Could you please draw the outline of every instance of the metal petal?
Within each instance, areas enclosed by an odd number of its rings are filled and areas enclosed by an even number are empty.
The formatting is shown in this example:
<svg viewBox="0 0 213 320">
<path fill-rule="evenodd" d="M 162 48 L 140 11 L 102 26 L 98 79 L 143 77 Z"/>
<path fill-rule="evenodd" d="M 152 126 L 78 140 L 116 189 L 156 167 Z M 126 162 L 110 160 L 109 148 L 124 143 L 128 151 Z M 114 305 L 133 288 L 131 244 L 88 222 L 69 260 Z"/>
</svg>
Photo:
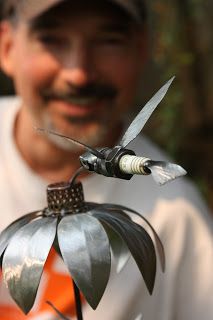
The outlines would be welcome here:
<svg viewBox="0 0 213 320">
<path fill-rule="evenodd" d="M 103 212 L 98 213 L 96 208 L 96 213 L 93 215 L 110 226 L 111 226 L 113 230 L 119 234 L 126 243 L 131 253 L 134 258 L 143 277 L 150 294 L 152 293 L 154 285 L 156 272 L 156 256 L 154 246 L 152 240 L 148 234 L 145 229 L 144 229 L 139 225 L 131 221 L 125 219 L 120 219 L 108 213 L 101 213 Z"/>
<path fill-rule="evenodd" d="M 55 237 L 56 229 L 57 219 L 50 217 L 46 217 L 35 220 L 24 226 L 18 231 L 16 233 L 9 244 L 5 252 L 3 260 L 3 276 L 12 297 L 23 311 L 26 315 L 30 310 L 34 303 L 38 288 L 44 265 Z"/>
<path fill-rule="evenodd" d="M 113 229 L 108 227 L 106 225 L 104 226 L 109 238 L 112 251 L 115 260 L 116 268 L 117 273 L 120 273 L 125 266 L 129 259 L 131 255 L 128 248 L 123 240 L 118 234 L 118 233 L 113 231 Z M 118 209 L 113 211 L 113 215 L 117 216 L 117 218 L 131 220 L 131 218 L 123 211 Z M 96 208 L 92 208 L 94 209 L 98 209 L 98 212 L 102 212 L 103 214 L 107 212 L 112 215 L 112 211 L 107 209 L 103 207 L 99 204 Z M 93 210 L 92 209 L 89 213 L 93 214 Z"/>
<path fill-rule="evenodd" d="M 112 204 L 108 203 L 104 203 L 103 205 L 102 203 L 102 208 L 104 208 L 117 211 L 118 210 L 122 210 L 128 211 L 138 216 L 139 217 L 149 226 L 153 233 L 159 257 L 162 270 L 164 273 L 166 266 L 166 262 L 164 248 L 162 243 L 158 235 L 155 230 L 150 223 L 146 218 L 136 211 L 130 208 L 120 205 Z"/>
<path fill-rule="evenodd" d="M 16 232 L 23 226 L 28 223 L 32 220 L 41 215 L 43 213 L 40 211 L 37 211 L 27 214 L 16 220 L 12 223 L 5 229 L 1 232 L 0 237 L 0 257 L 4 252 L 9 242 Z"/>
<path fill-rule="evenodd" d="M 132 122 L 128 128 L 119 144 L 120 146 L 125 147 L 138 135 L 152 114 L 153 112 L 164 97 L 167 92 L 169 87 L 174 79 L 174 77 L 172 77 L 148 102 L 142 109 Z"/>
<path fill-rule="evenodd" d="M 63 258 L 68 268 L 73 279 L 78 287 L 82 292 L 90 305 L 94 309 L 96 308 L 103 294 L 109 279 L 111 261 L 109 240 L 103 227 L 97 219 L 87 214 L 79 214 L 64 217 L 59 224 L 58 229 L 58 241 Z"/>
<path fill-rule="evenodd" d="M 112 251 L 115 262 L 116 268 L 116 272 L 119 273 L 120 273 L 125 266 L 129 259 L 131 255 L 129 250 L 122 238 L 121 238 L 117 232 L 116 232 L 111 228 L 107 225 L 103 223 L 105 229 L 107 233 Z"/>
</svg>

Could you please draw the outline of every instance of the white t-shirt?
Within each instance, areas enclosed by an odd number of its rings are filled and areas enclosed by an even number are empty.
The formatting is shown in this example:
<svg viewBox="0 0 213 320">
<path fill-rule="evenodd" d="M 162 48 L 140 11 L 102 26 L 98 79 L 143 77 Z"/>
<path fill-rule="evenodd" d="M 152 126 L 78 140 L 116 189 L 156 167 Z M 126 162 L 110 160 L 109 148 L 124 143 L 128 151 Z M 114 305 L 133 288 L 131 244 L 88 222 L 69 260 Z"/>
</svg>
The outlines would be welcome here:
<svg viewBox="0 0 213 320">
<path fill-rule="evenodd" d="M 182 178 L 161 187 L 157 186 L 150 176 L 135 176 L 130 181 L 108 178 L 98 175 L 92 175 L 83 181 L 86 200 L 97 202 L 110 202 L 125 205 L 136 210 L 147 217 L 158 233 L 164 245 L 166 256 L 166 273 L 162 273 L 158 264 L 156 280 L 153 295 L 150 297 L 134 261 L 130 260 L 121 273 L 117 275 L 113 268 L 108 286 L 98 307 L 94 312 L 87 304 L 84 308 L 84 320 L 135 320 L 138 314 L 143 313 L 143 319 L 152 320 L 208 320 L 213 319 L 213 253 L 212 220 L 205 205 L 202 201 L 198 192 L 188 180 Z M 13 125 L 20 101 L 16 98 L 6 98 L 0 100 L 0 230 L 22 215 L 29 212 L 44 208 L 46 204 L 46 187 L 48 183 L 31 170 L 25 162 L 16 147 L 13 137 Z M 136 154 L 146 156 L 156 160 L 164 160 L 166 156 L 147 139 L 143 137 L 137 137 L 128 148 L 135 150 Z M 5 287 L 1 282 L 0 287 L 0 304 L 8 299 L 8 303 L 12 303 Z M 32 320 L 39 319 L 55 319 L 46 313 L 36 318 L 25 317 Z M 64 269 L 59 262 L 60 266 L 64 273 Z"/>
</svg>

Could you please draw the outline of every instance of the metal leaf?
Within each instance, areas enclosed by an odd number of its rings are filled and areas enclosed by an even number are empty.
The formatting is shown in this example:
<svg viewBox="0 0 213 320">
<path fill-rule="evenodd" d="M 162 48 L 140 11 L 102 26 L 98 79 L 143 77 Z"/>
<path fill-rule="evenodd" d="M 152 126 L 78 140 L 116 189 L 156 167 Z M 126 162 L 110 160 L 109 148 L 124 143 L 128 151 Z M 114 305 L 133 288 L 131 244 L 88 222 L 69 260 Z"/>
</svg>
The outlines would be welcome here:
<svg viewBox="0 0 213 320">
<path fill-rule="evenodd" d="M 4 279 L 9 289 L 11 295 L 16 302 L 26 315 L 30 311 L 34 303 L 43 269 L 45 263 L 55 237 L 57 218 L 46 217 L 44 218 L 38 219 L 24 226 L 18 231 L 16 233 L 9 244 L 5 252 L 3 260 L 3 273 Z"/>
<path fill-rule="evenodd" d="M 147 287 L 151 295 L 153 289 L 155 280 L 156 268 L 156 256 L 154 246 L 152 240 L 144 228 L 137 224 L 124 218 L 122 219 L 116 217 L 112 214 L 99 212 L 96 208 L 93 212 L 93 215 L 102 221 L 108 224 L 113 230 L 119 234 L 126 243 L 131 253 L 134 258 L 143 277 Z"/>
<path fill-rule="evenodd" d="M 146 123 L 158 105 L 164 97 L 169 87 L 174 79 L 174 77 L 172 77 L 148 102 L 142 109 L 132 122 L 125 133 L 119 144 L 120 146 L 125 147 L 138 135 L 143 128 Z"/>
<path fill-rule="evenodd" d="M 103 294 L 109 279 L 111 261 L 109 240 L 103 227 L 97 219 L 87 214 L 79 214 L 64 217 L 59 224 L 58 229 L 58 241 L 63 258 L 75 283 L 82 292 L 90 305 L 94 309 L 96 308 Z"/>
<path fill-rule="evenodd" d="M 3 253 L 11 239 L 20 228 L 42 214 L 42 212 L 40 211 L 37 211 L 27 214 L 16 220 L 12 223 L 5 229 L 1 232 L 0 237 L 0 258 Z"/>
<path fill-rule="evenodd" d="M 158 235 L 155 230 L 150 223 L 146 218 L 136 211 L 130 208 L 120 205 L 113 204 L 107 203 L 102 204 L 102 206 L 103 208 L 113 210 L 114 213 L 114 210 L 123 210 L 128 211 L 136 215 L 142 219 L 150 228 L 151 229 L 154 236 L 155 241 L 160 261 L 161 267 L 163 272 L 165 271 L 166 263 L 164 248 L 162 243 Z"/>
</svg>

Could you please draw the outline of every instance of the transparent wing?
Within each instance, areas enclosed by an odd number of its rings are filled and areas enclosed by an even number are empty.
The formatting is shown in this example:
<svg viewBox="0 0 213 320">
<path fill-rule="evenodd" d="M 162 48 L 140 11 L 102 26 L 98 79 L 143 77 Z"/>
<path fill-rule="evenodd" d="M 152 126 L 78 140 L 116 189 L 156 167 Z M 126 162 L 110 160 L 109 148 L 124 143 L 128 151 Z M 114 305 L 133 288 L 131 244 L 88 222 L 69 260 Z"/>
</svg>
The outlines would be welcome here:
<svg viewBox="0 0 213 320">
<path fill-rule="evenodd" d="M 143 128 L 146 123 L 158 105 L 164 97 L 170 86 L 175 77 L 172 77 L 158 92 L 154 95 L 142 109 L 130 125 L 124 135 L 119 144 L 120 146 L 125 147 L 138 135 Z"/>
</svg>

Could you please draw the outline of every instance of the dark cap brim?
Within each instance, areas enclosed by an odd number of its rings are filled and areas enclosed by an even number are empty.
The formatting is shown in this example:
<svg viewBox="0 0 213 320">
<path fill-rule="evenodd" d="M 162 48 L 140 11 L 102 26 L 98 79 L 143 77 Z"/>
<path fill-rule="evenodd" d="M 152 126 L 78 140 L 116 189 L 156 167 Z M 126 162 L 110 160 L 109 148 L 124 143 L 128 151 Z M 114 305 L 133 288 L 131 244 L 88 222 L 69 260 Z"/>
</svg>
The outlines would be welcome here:
<svg viewBox="0 0 213 320">
<path fill-rule="evenodd" d="M 25 19 L 30 20 L 39 16 L 60 3 L 65 1 L 67 0 L 24 0 L 20 1 L 20 2 L 18 6 L 19 6 L 20 13 Z M 145 10 L 142 6 L 143 0 L 104 0 L 115 4 L 124 10 L 135 20 L 140 23 L 142 19 L 143 21 L 142 11 Z"/>
</svg>

